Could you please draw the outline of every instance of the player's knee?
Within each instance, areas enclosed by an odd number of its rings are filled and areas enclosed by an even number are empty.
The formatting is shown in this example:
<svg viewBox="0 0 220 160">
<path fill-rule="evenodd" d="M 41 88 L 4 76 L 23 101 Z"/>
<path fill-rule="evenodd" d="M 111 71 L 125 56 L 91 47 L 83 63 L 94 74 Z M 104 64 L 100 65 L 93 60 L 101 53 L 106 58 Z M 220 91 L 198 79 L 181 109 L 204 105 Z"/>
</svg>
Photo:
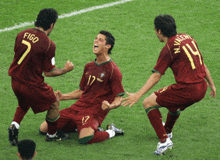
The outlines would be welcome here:
<svg viewBox="0 0 220 160">
<path fill-rule="evenodd" d="M 143 105 L 144 109 L 146 109 L 150 107 L 152 107 L 152 105 L 151 101 L 150 101 L 146 98 L 145 100 L 144 98 Z"/>
<path fill-rule="evenodd" d="M 47 133 L 48 129 L 48 125 L 46 121 L 45 121 L 40 125 L 39 132 L 40 134 L 45 135 Z"/>
<path fill-rule="evenodd" d="M 91 140 L 93 140 L 91 139 L 95 136 L 94 135 L 90 135 L 90 136 L 83 137 L 78 140 L 79 143 L 82 144 L 86 144 Z"/>
<path fill-rule="evenodd" d="M 145 110 L 150 107 L 158 106 L 157 102 L 156 101 L 157 96 L 153 93 L 154 94 L 152 94 L 148 97 L 145 99 L 144 98 L 143 105 L 143 106 Z"/>
</svg>

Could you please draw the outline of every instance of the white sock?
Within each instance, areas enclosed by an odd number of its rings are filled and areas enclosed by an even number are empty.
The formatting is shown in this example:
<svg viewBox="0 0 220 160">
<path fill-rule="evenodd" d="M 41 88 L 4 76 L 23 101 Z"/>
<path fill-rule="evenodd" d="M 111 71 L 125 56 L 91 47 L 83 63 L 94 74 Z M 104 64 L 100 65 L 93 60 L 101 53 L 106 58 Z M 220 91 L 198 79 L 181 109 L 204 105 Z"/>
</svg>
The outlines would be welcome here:
<svg viewBox="0 0 220 160">
<path fill-rule="evenodd" d="M 16 122 L 14 121 L 10 124 L 13 125 L 14 124 L 17 130 L 18 129 L 20 128 L 20 125 Z"/>
<path fill-rule="evenodd" d="M 107 133 L 109 133 L 109 138 L 111 138 L 115 136 L 115 131 L 111 130 L 106 130 Z"/>
<path fill-rule="evenodd" d="M 47 137 L 48 135 L 51 139 L 52 138 L 56 135 L 57 131 L 55 134 L 51 134 L 47 133 Z"/>
</svg>

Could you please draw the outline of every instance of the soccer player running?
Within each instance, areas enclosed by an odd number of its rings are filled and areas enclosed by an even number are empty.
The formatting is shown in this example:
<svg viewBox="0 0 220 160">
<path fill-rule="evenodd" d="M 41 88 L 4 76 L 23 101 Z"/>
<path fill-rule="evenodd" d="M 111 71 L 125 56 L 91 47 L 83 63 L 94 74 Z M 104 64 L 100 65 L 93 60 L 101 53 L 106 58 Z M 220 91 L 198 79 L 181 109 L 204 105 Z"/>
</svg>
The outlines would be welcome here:
<svg viewBox="0 0 220 160">
<path fill-rule="evenodd" d="M 149 78 L 145 84 L 137 93 L 133 94 L 128 93 L 129 97 L 123 98 L 124 103 L 123 101 L 122 105 L 131 107 L 134 104 L 146 93 L 160 80 L 162 75 L 164 75 L 167 68 L 170 67 L 174 73 L 176 84 L 173 84 L 167 87 L 165 87 L 153 93 L 143 101 L 143 105 L 150 121 L 160 141 L 158 144 L 157 149 L 154 153 L 160 155 L 164 153 L 168 148 L 172 149 L 174 143 L 171 141 L 172 135 L 172 129 L 181 112 L 186 108 L 199 101 L 202 100 L 206 93 L 207 87 L 207 81 L 209 86 L 211 89 L 211 97 L 216 97 L 216 89 L 208 69 L 204 63 L 203 58 L 197 46 L 196 42 L 193 38 L 186 34 L 177 34 L 175 21 L 173 17 L 169 15 L 160 15 L 155 18 L 154 22 L 155 28 L 155 32 L 159 40 L 166 43 L 160 54 L 156 65 L 152 71 L 153 73 Z M 167 116 L 166 122 L 163 127 L 161 114 L 159 111 L 159 107 L 164 107 L 169 110 Z M 208 80 L 206 81 L 204 79 Z"/>
<path fill-rule="evenodd" d="M 122 135 L 124 134 L 123 130 L 117 128 L 112 124 L 107 126 L 107 131 L 98 131 L 98 128 L 102 123 L 109 111 L 116 108 L 120 106 L 122 101 L 122 97 L 124 94 L 124 90 L 122 84 L 122 75 L 118 67 L 111 59 L 109 55 L 114 46 L 115 40 L 112 34 L 107 31 L 100 31 L 94 41 L 93 51 L 96 56 L 95 60 L 85 65 L 84 72 L 82 76 L 80 84 L 78 89 L 70 93 L 63 94 L 58 90 L 59 100 L 66 100 L 79 99 L 73 105 L 60 111 L 60 117 L 58 121 L 58 129 L 65 131 L 74 132 L 77 127 L 79 135 L 79 143 L 84 144 L 88 143 L 89 144 L 97 142 L 101 142 L 115 136 Z M 41 124 L 40 129 L 41 132 L 46 132 L 51 129 L 47 127 L 47 123 L 46 121 Z M 49 134 L 45 137 L 47 141 L 53 141 Z"/>
<path fill-rule="evenodd" d="M 47 134 L 56 135 L 56 124 L 59 117 L 59 100 L 53 91 L 52 87 L 44 82 L 44 78 L 42 74 L 44 72 L 45 76 L 48 77 L 58 76 L 66 73 L 72 70 L 75 66 L 69 61 L 67 61 L 63 69 L 59 69 L 55 67 L 55 43 L 48 38 L 49 35 L 52 31 L 58 18 L 58 15 L 57 11 L 51 8 L 49 8 L 40 10 L 35 25 L 37 27 L 24 30 L 17 35 L 14 48 L 15 55 L 12 64 L 11 64 L 8 72 L 11 77 L 12 88 L 18 100 L 18 106 L 15 113 L 14 118 L 8 130 L 9 137 L 9 141 L 11 144 L 16 146 L 18 143 L 18 131 L 21 121 L 27 112 L 31 107 L 35 114 L 40 112 L 47 111 L 46 120 L 48 123 L 48 127 L 52 129 Z"/>
</svg>

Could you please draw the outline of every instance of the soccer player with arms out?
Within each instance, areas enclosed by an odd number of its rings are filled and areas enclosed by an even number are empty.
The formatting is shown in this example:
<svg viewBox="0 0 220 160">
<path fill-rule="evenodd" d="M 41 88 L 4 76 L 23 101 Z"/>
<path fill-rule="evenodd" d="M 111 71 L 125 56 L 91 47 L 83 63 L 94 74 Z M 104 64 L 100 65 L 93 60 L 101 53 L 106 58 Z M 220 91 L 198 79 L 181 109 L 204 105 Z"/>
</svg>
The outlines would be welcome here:
<svg viewBox="0 0 220 160">
<path fill-rule="evenodd" d="M 13 61 L 10 67 L 8 72 L 11 77 L 12 88 L 18 100 L 18 106 L 15 113 L 14 118 L 8 130 L 9 138 L 9 142 L 13 145 L 18 145 L 18 131 L 21 121 L 27 112 L 31 107 L 35 114 L 40 112 L 47 111 L 46 121 L 48 122 L 48 127 L 52 129 L 48 133 L 52 135 L 56 135 L 56 124 L 59 117 L 59 99 L 55 95 L 51 86 L 48 85 L 44 82 L 43 71 L 46 77 L 58 76 L 66 73 L 72 70 L 75 66 L 69 61 L 67 61 L 63 69 L 59 69 L 55 67 L 55 50 L 56 48 L 55 43 L 48 38 L 49 35 L 52 31 L 58 18 L 58 14 L 57 11 L 51 8 L 43 9 L 39 12 L 35 25 L 37 27 L 33 28 L 27 29 L 19 33 L 16 38 L 14 50 L 15 53 Z"/>
<path fill-rule="evenodd" d="M 85 65 L 84 72 L 80 84 L 80 88 L 70 93 L 62 94 L 59 90 L 58 93 L 60 100 L 64 100 L 79 99 L 73 105 L 60 111 L 60 118 L 58 121 L 58 129 L 66 131 L 66 130 L 74 132 L 77 127 L 79 135 L 79 143 L 84 144 L 88 143 L 89 144 L 97 142 L 101 142 L 117 135 L 122 135 L 124 134 L 123 130 L 117 128 L 112 124 L 107 126 L 107 131 L 98 131 L 98 128 L 102 123 L 109 111 L 116 108 L 120 106 L 122 101 L 122 97 L 124 94 L 124 90 L 122 84 L 122 75 L 119 69 L 115 63 L 111 59 L 109 55 L 113 47 L 114 47 L 115 39 L 112 34 L 106 31 L 100 31 L 94 41 L 93 51 L 96 56 L 95 60 Z M 40 129 L 41 132 L 46 132 L 50 129 L 47 127 L 47 123 L 46 121 L 41 124 Z M 46 137 L 47 141 L 53 141 L 48 134 Z"/>
<path fill-rule="evenodd" d="M 210 92 L 211 97 L 216 97 L 216 90 L 215 86 L 208 69 L 204 63 L 203 58 L 197 46 L 196 42 L 193 38 L 186 34 L 177 34 L 175 21 L 173 17 L 169 15 L 159 15 L 154 19 L 155 32 L 159 40 L 166 43 L 160 54 L 156 65 L 152 71 L 153 73 L 149 78 L 145 84 L 137 93 L 133 94 L 128 93 L 129 97 L 124 98 L 122 106 L 126 106 L 130 104 L 130 108 L 134 104 L 157 83 L 165 73 L 166 70 L 169 66 L 172 70 L 177 83 L 161 89 L 153 93 L 143 101 L 143 105 L 150 121 L 156 133 L 160 140 L 158 144 L 157 149 L 154 154 L 160 155 L 164 153 L 168 148 L 172 149 L 174 143 L 171 141 L 172 135 L 172 129 L 181 112 L 186 108 L 199 101 L 202 100 L 206 93 L 207 87 L 207 82 L 212 91 Z M 162 125 L 162 118 L 161 114 L 159 110 L 160 107 L 166 107 L 169 111 L 167 115 L 166 123 Z M 206 83 L 205 78 L 207 81 Z"/>
</svg>

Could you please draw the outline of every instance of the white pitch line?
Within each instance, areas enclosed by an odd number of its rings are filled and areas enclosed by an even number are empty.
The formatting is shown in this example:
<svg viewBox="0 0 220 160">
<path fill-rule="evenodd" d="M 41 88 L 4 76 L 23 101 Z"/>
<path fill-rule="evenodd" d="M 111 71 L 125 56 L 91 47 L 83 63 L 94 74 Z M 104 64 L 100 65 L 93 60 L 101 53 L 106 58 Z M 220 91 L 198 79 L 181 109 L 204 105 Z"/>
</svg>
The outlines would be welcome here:
<svg viewBox="0 0 220 160">
<path fill-rule="evenodd" d="M 120 0 L 122 1 L 111 2 L 113 3 L 108 3 L 103 5 L 97 6 L 95 6 L 88 8 L 77 11 L 72 12 L 67 14 L 60 15 L 59 18 L 60 19 L 66 18 L 69 17 L 80 14 L 95 10 L 109 7 L 116 5 L 125 3 L 130 1 L 134 1 L 132 0 Z M 30 22 L 26 22 L 18 24 L 20 25 L 15 24 L 14 26 L 2 29 L 0 29 L 0 33 L 3 32 L 9 31 L 20 28 L 32 25 L 34 24 L 34 21 Z"/>
</svg>

